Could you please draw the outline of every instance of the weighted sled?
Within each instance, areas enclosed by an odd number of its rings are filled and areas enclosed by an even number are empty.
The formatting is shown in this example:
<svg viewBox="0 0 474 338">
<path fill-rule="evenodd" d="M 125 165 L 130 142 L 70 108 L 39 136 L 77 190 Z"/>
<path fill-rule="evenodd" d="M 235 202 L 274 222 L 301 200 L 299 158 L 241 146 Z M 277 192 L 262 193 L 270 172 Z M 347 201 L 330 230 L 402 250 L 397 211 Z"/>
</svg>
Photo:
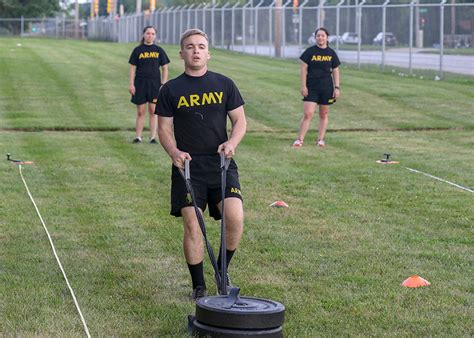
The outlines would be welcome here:
<svg viewBox="0 0 474 338">
<path fill-rule="evenodd" d="M 230 307 L 228 305 L 228 296 L 212 296 L 199 299 L 196 304 L 196 320 L 200 323 L 222 328 L 249 330 L 258 330 L 276 328 L 283 325 L 285 308 L 281 303 L 271 300 L 249 297 L 238 297 Z"/>
</svg>

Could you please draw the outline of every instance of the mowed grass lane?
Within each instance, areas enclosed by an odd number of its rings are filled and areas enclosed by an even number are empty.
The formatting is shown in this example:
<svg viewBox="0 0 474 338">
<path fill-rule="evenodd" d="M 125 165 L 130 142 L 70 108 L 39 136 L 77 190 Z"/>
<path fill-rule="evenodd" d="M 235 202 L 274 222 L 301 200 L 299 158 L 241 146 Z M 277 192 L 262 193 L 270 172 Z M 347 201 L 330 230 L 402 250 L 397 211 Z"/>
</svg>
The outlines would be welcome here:
<svg viewBox="0 0 474 338">
<path fill-rule="evenodd" d="M 292 91 L 298 89 L 297 64 L 289 61 L 268 60 L 214 51 L 213 69 L 229 72 L 245 94 L 251 129 L 237 154 L 245 199 L 246 227 L 244 239 L 232 266 L 232 278 L 245 295 L 276 299 L 287 305 L 286 336 L 342 335 L 472 335 L 472 194 L 406 171 L 405 166 L 419 169 L 473 188 L 472 114 L 455 110 L 456 101 L 444 102 L 452 109 L 450 118 L 441 118 L 440 98 L 433 97 L 433 109 L 422 119 L 421 107 L 409 128 L 458 128 L 462 130 L 410 132 L 384 131 L 395 128 L 414 111 L 406 111 L 397 116 L 366 101 L 362 118 L 381 132 L 328 133 L 328 146 L 323 152 L 309 145 L 296 151 L 289 147 L 300 116 L 301 101 Z M 93 335 L 186 335 L 186 315 L 194 311 L 194 304 L 188 300 L 189 278 L 181 251 L 182 222 L 169 216 L 169 159 L 159 146 L 130 144 L 134 115 L 127 93 L 126 60 L 133 45 L 23 39 L 23 48 L 32 43 L 36 53 L 47 55 L 62 46 L 55 63 L 44 59 L 30 75 L 17 65 L 17 59 L 0 55 L 1 75 L 17 70 L 8 87 L 0 82 L 0 150 L 36 162 L 23 171 L 51 233 Z M 0 330 L 3 334 L 76 336 L 82 334 L 80 321 L 40 224 L 19 177 L 17 167 L 1 161 L 0 245 Z M 365 92 L 375 94 L 389 81 L 405 81 L 419 92 L 429 92 L 431 87 L 462 100 L 461 108 L 472 100 L 469 84 L 429 82 L 347 70 L 349 78 L 371 85 Z M 331 126 L 338 129 L 358 127 L 349 107 L 356 98 L 349 97 L 335 106 Z M 416 272 L 434 283 L 428 288 L 408 291 L 399 285 L 403 279 Z M 115 132 L 18 132 L 11 128 L 119 129 Z M 374 163 L 388 150 L 403 166 L 383 166 Z M 71 73 L 65 65 L 73 58 L 96 71 Z M 291 204 L 289 209 L 272 209 L 267 206 L 279 198 Z M 218 224 L 208 220 L 209 232 L 216 246 Z M 17 79 L 35 78 L 39 72 L 37 86 L 20 85 Z M 180 62 L 174 56 L 172 74 L 180 74 Z M 210 264 L 206 262 L 208 287 L 213 286 Z M 398 98 L 379 98 L 389 108 Z M 98 69 L 107 62 L 115 66 L 115 71 Z M 66 97 L 85 97 L 89 100 L 74 100 L 72 108 Z M 56 93 L 56 103 L 48 101 L 47 92 Z M 36 98 L 37 105 L 20 99 L 25 96 Z M 1 44 L 16 45 L 16 39 L 4 39 Z M 24 88 L 22 94 L 10 91 L 9 87 Z M 343 85 L 355 94 L 359 88 Z M 293 90 L 286 81 L 293 75 Z M 9 96 L 18 94 L 18 105 Z M 284 104 L 296 110 L 285 112 Z M 21 118 L 20 108 L 28 114 Z M 268 75 L 273 81 L 261 81 Z"/>
<path fill-rule="evenodd" d="M 133 128 L 134 106 L 129 102 L 128 87 L 128 57 L 135 44 L 113 44 L 82 41 L 1 39 L 0 44 L 0 73 L 2 77 L 0 97 L 0 127 L 5 128 Z M 474 97 L 472 90 L 473 80 L 438 82 L 413 78 L 402 78 L 392 74 L 366 73 L 343 67 L 341 73 L 342 96 L 331 110 L 330 129 L 341 129 L 474 128 L 472 108 Z M 299 94 L 299 64 L 295 61 L 275 60 L 213 50 L 210 64 L 212 69 L 224 73 L 234 79 L 243 93 L 251 130 L 275 130 L 296 131 L 302 108 L 301 98 Z M 182 73 L 182 62 L 178 57 L 177 46 L 164 46 L 172 60 L 170 65 L 171 77 Z M 17 47 L 17 41 L 22 41 L 22 47 Z"/>
</svg>

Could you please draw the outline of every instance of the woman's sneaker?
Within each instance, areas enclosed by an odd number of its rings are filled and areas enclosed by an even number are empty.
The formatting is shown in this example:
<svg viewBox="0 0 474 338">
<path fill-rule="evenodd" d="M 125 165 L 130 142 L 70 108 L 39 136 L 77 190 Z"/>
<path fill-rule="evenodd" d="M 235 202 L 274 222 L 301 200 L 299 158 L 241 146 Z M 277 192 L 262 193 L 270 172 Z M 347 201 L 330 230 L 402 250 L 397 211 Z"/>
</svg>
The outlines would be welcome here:
<svg viewBox="0 0 474 338">
<path fill-rule="evenodd" d="M 295 140 L 292 146 L 294 147 L 292 148 L 299 148 L 303 146 L 303 141 L 298 139 L 296 140 Z"/>
<path fill-rule="evenodd" d="M 325 147 L 325 141 L 323 140 L 318 139 L 316 143 L 317 143 L 317 146 L 321 147 Z"/>
<path fill-rule="evenodd" d="M 133 144 L 137 144 L 142 142 L 142 139 L 140 137 L 136 137 L 132 142 Z"/>
</svg>

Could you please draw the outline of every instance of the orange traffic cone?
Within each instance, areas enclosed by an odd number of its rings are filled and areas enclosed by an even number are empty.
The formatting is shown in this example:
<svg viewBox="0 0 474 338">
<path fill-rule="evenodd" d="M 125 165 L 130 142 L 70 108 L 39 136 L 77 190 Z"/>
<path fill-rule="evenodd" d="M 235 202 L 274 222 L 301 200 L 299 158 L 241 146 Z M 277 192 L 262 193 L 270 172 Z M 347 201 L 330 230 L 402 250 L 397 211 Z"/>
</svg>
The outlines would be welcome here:
<svg viewBox="0 0 474 338">
<path fill-rule="evenodd" d="M 431 285 L 431 283 L 423 278 L 417 275 L 413 275 L 405 280 L 401 283 L 402 286 L 410 288 L 414 288 L 423 286 L 427 286 Z"/>
<path fill-rule="evenodd" d="M 288 204 L 287 204 L 283 201 L 276 201 L 270 205 L 270 207 L 283 208 L 287 208 L 289 207 Z"/>
</svg>

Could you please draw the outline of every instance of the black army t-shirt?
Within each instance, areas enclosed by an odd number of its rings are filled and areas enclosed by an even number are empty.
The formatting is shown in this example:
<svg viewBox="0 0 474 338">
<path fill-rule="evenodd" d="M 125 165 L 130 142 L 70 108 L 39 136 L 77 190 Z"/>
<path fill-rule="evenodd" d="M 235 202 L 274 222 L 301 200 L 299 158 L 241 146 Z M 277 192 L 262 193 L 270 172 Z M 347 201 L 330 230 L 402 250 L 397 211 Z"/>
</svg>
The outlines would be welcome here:
<svg viewBox="0 0 474 338">
<path fill-rule="evenodd" d="M 161 78 L 160 67 L 165 65 L 169 63 L 170 61 L 165 51 L 160 47 L 154 44 L 150 45 L 142 44 L 134 49 L 130 57 L 129 62 L 131 65 L 135 65 L 137 67 L 135 76 L 141 78 Z"/>
<path fill-rule="evenodd" d="M 329 47 L 325 48 L 321 48 L 317 46 L 312 46 L 305 50 L 299 58 L 308 65 L 307 82 L 307 88 L 317 88 L 321 85 L 325 85 L 332 82 L 332 69 L 336 68 L 340 65 L 340 61 L 335 51 Z"/>
<path fill-rule="evenodd" d="M 197 77 L 190 76 L 185 73 L 163 85 L 160 91 L 156 108 L 155 114 L 165 117 L 173 117 L 174 133 L 178 149 L 182 151 L 197 155 L 208 155 L 217 153 L 218 146 L 228 140 L 227 129 L 227 112 L 242 106 L 244 102 L 238 89 L 231 79 L 217 73 L 208 71 L 203 76 Z"/>
</svg>

